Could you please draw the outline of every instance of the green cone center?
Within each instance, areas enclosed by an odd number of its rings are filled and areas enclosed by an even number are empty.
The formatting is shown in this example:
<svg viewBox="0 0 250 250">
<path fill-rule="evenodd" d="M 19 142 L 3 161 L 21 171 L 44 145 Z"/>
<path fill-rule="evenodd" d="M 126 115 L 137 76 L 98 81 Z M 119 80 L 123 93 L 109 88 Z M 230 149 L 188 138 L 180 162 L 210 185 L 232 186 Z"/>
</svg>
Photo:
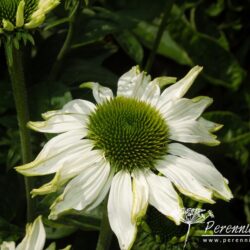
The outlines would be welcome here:
<svg viewBox="0 0 250 250">
<path fill-rule="evenodd" d="M 152 106 L 142 101 L 130 98 L 120 97 L 116 97 L 116 98 L 98 105 L 95 111 L 91 114 L 90 114 L 88 126 L 88 138 L 94 141 L 95 147 L 104 151 L 105 157 L 116 170 L 126 169 L 130 171 L 136 168 L 153 168 L 157 160 L 167 153 L 168 135 L 168 128 L 166 122 L 158 111 Z"/>
<path fill-rule="evenodd" d="M 21 0 L 0 0 L 0 24 L 3 18 L 9 21 L 13 24 L 15 24 L 16 20 L 16 14 L 18 6 Z M 36 9 L 38 5 L 39 0 L 25 0 L 24 14 L 24 18 L 25 22 L 29 21 L 29 19 L 31 15 Z"/>
</svg>

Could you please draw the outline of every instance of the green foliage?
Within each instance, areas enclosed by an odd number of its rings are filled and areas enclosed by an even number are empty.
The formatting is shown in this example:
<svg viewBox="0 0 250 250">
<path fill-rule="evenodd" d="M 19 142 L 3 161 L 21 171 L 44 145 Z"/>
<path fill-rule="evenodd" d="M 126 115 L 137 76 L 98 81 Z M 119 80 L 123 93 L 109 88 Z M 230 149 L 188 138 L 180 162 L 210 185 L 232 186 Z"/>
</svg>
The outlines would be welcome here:
<svg viewBox="0 0 250 250">
<path fill-rule="evenodd" d="M 220 0 L 212 1 L 206 0 L 175 1 L 165 29 L 158 47 L 151 74 L 155 76 L 183 76 L 191 66 L 198 64 L 204 67 L 204 71 L 191 90 L 191 96 L 208 95 L 214 99 L 214 103 L 203 117 L 224 125 L 218 134 L 221 145 L 212 149 L 199 146 L 194 147 L 199 152 L 204 151 L 228 180 L 235 197 L 234 201 L 230 203 L 217 204 L 209 208 L 216 210 L 215 219 L 220 218 L 226 219 L 220 223 L 243 224 L 250 223 L 249 199 L 250 193 L 249 177 L 250 127 L 249 121 L 250 113 L 249 65 L 250 43 L 249 13 L 250 9 L 250 1 Z M 164 0 L 153 1 L 145 0 L 108 0 L 86 1 L 66 0 L 49 15 L 44 25 L 32 33 L 25 32 L 21 29 L 14 35 L 0 33 L 1 53 L 5 44 L 23 50 L 25 71 L 32 120 L 39 120 L 44 111 L 60 108 L 69 101 L 77 98 L 93 100 L 91 90 L 78 88 L 82 82 L 99 82 L 115 90 L 118 77 L 137 63 L 143 70 L 154 44 L 163 13 Z M 13 170 L 14 166 L 21 164 L 20 142 L 12 91 L 5 61 L 13 59 L 7 49 L 7 55 L 0 54 L 1 65 L 0 72 L 0 130 L 0 243 L 5 240 L 21 240 L 26 222 L 24 189 L 22 177 Z M 81 249 L 83 244 L 89 250 L 95 249 L 96 236 L 100 226 L 100 208 L 92 214 L 81 214 L 65 215 L 55 222 L 44 220 L 49 238 L 55 240 L 59 246 L 71 243 L 76 250 Z M 133 249 L 137 250 L 154 249 L 183 249 L 183 232 L 176 226 L 169 223 L 170 233 L 166 227 L 164 231 L 168 237 L 164 238 L 150 218 L 150 211 L 139 227 L 138 237 Z M 44 199 L 35 198 L 37 213 L 47 217 L 52 198 L 48 196 Z M 47 140 L 44 136 L 32 133 L 32 141 L 34 157 Z M 196 227 L 186 249 L 201 249 L 193 236 L 200 229 Z M 176 78 L 161 78 L 163 85 L 174 83 Z M 47 177 L 42 177 L 35 181 L 37 186 L 44 183 Z M 233 249 L 234 245 L 220 245 L 220 249 Z M 111 249 L 118 249 L 115 237 Z M 0 4 L 1 12 L 4 5 Z M 213 249 L 211 245 L 206 248 Z"/>
</svg>

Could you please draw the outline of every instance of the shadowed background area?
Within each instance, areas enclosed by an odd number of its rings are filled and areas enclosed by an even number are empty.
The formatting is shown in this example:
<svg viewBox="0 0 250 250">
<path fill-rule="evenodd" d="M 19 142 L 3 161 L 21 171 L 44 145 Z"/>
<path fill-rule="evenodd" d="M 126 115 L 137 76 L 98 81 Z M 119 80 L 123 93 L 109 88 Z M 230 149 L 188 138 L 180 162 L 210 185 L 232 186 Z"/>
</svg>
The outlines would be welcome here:
<svg viewBox="0 0 250 250">
<path fill-rule="evenodd" d="M 214 205 L 202 204 L 203 208 L 213 210 L 216 225 L 250 225 L 250 185 L 249 181 L 250 171 L 249 161 L 250 129 L 249 119 L 250 115 L 249 61 L 250 51 L 250 1 L 226 0 L 174 1 L 171 12 L 167 5 L 171 2 L 164 0 L 153 1 L 147 0 L 119 0 L 79 1 L 84 3 L 75 7 L 76 0 L 64 0 L 48 17 L 40 30 L 33 32 L 35 46 L 30 44 L 23 48 L 24 61 L 31 120 L 40 120 L 43 112 L 59 108 L 72 99 L 79 98 L 93 101 L 91 90 L 78 88 L 82 82 L 95 81 L 116 90 L 118 77 L 135 65 L 139 65 L 141 69 L 145 69 L 154 77 L 165 76 L 183 77 L 193 65 L 200 65 L 204 67 L 202 72 L 189 91 L 187 97 L 210 96 L 215 101 L 207 110 L 204 115 L 207 119 L 225 125 L 217 134 L 221 144 L 215 147 L 199 145 L 189 145 L 189 147 L 205 155 L 212 160 L 217 169 L 229 180 L 229 185 L 235 198 L 229 203 L 220 200 Z M 0 50 L 0 134 L 0 242 L 8 240 L 19 241 L 23 236 L 23 228 L 26 223 L 23 179 L 12 168 L 20 164 L 21 157 L 19 137 L 14 102 L 2 44 Z M 64 216 L 55 222 L 44 221 L 47 228 L 48 243 L 55 240 L 59 248 L 71 243 L 75 250 L 90 250 L 95 249 L 100 223 L 100 210 L 96 209 L 90 216 L 76 214 Z M 135 250 L 168 249 L 183 249 L 183 240 L 170 243 L 173 236 L 180 238 L 186 233 L 187 228 L 184 224 L 178 227 L 157 212 L 154 208 L 150 208 L 145 219 L 139 228 L 138 237 L 133 248 Z M 202 243 L 200 238 L 195 236 L 199 230 L 204 230 L 204 224 L 194 226 L 186 249 L 233 249 L 239 246 L 243 249 L 249 249 L 250 243 Z M 51 202 L 55 196 L 35 197 L 36 214 L 48 215 Z M 38 153 L 43 145 L 51 136 L 31 132 L 34 156 Z M 194 207 L 202 205 L 183 197 L 185 207 Z M 48 181 L 48 176 L 36 180 L 37 186 Z M 113 237 L 111 250 L 118 249 L 117 239 Z M 162 32 L 157 47 L 156 38 L 160 28 Z"/>
</svg>

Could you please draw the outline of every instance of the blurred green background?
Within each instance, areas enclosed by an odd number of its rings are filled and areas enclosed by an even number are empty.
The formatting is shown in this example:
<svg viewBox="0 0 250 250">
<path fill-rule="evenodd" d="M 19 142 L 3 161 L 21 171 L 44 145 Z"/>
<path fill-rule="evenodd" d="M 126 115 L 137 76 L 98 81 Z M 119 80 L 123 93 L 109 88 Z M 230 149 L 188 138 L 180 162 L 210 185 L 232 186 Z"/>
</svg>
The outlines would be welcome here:
<svg viewBox="0 0 250 250">
<path fill-rule="evenodd" d="M 199 145 L 191 145 L 192 148 L 208 156 L 223 175 L 228 179 L 235 198 L 229 203 L 220 200 L 214 205 L 203 205 L 205 209 L 210 209 L 214 212 L 216 224 L 245 225 L 250 223 L 250 169 L 249 165 L 250 125 L 250 90 L 249 86 L 250 48 L 250 0 L 216 0 L 182 1 L 174 1 L 171 12 L 167 16 L 167 21 L 152 66 L 148 71 L 154 77 L 166 75 L 182 78 L 193 65 L 201 65 L 205 68 L 188 93 L 188 97 L 206 95 L 213 98 L 214 102 L 205 113 L 204 117 L 225 125 L 217 134 L 221 142 L 216 148 Z M 72 99 L 77 98 L 93 100 L 91 90 L 78 88 L 81 83 L 89 81 L 96 81 L 115 90 L 118 77 L 136 64 L 144 69 L 154 45 L 155 39 L 164 15 L 167 0 L 110 0 L 88 1 L 78 0 L 82 3 L 76 8 L 76 0 L 65 0 L 48 17 L 42 28 L 33 33 L 35 46 L 28 44 L 23 50 L 31 116 L 31 120 L 40 120 L 42 112 L 59 108 Z M 0 50 L 0 134 L 0 243 L 4 240 L 18 240 L 22 238 L 25 222 L 25 202 L 23 180 L 12 168 L 20 163 L 20 148 L 15 109 L 11 87 L 2 46 Z M 45 221 L 48 228 L 49 241 L 55 240 L 58 246 L 63 246 L 67 243 L 72 244 L 75 250 L 91 250 L 95 248 L 100 220 L 100 213 L 97 211 L 89 218 L 84 215 L 76 215 L 66 216 L 55 223 Z M 168 244 L 169 239 L 174 235 L 179 237 L 186 233 L 186 226 L 175 227 L 150 207 L 144 226 L 139 227 L 138 239 L 133 249 L 182 249 L 184 243 Z M 187 248 L 192 249 L 234 249 L 239 244 L 203 244 L 195 237 L 191 237 Z M 32 132 L 33 154 L 37 154 L 48 137 Z M 36 198 L 37 212 L 47 215 L 51 197 Z M 118 249 L 116 238 L 113 236 L 112 250 Z M 243 249 L 250 249 L 250 242 L 239 245 Z M 42 184 L 46 179 L 37 178 L 36 186 Z M 187 200 L 186 205 L 198 205 Z M 66 38 L 66 49 L 61 50 Z M 145 227 L 150 227 L 150 233 Z"/>
</svg>

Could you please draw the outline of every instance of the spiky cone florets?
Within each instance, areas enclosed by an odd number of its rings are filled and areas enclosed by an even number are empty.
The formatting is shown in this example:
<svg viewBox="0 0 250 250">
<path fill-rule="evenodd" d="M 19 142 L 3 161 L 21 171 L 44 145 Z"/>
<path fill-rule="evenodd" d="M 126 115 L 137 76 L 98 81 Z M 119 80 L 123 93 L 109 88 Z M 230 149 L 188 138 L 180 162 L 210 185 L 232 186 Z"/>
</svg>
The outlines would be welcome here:
<svg viewBox="0 0 250 250">
<path fill-rule="evenodd" d="M 45 15 L 59 4 L 61 0 L 0 0 L 0 33 L 4 33 L 5 31 L 10 32 L 15 31 L 13 30 L 21 28 L 28 29 L 33 29 L 37 27 L 43 23 L 45 19 Z"/>
</svg>

